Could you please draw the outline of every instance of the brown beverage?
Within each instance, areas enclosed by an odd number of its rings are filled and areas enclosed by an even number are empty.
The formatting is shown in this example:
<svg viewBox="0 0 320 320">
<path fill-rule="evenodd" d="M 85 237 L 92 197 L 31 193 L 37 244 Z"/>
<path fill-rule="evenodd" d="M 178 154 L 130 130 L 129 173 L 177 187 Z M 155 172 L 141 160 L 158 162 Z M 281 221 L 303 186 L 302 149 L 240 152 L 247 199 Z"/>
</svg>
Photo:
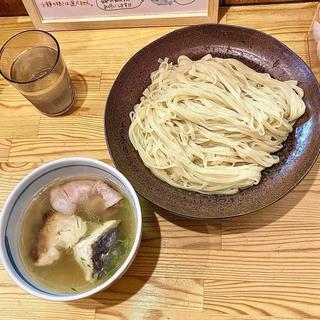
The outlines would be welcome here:
<svg viewBox="0 0 320 320">
<path fill-rule="evenodd" d="M 20 88 L 20 92 L 35 106 L 42 112 L 48 115 L 58 115 L 63 113 L 70 109 L 75 99 L 75 92 L 67 69 L 63 61 L 61 56 L 55 49 L 44 46 L 41 46 L 28 49 L 20 53 L 14 61 L 11 67 L 10 74 L 12 80 L 19 83 L 24 83 Z"/>
</svg>

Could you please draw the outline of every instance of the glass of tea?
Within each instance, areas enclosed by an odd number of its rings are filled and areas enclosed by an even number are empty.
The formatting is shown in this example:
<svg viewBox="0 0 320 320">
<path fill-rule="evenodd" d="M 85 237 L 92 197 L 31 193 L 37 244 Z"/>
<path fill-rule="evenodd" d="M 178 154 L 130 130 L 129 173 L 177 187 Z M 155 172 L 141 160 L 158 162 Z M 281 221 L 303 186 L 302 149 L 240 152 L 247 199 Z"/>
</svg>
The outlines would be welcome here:
<svg viewBox="0 0 320 320">
<path fill-rule="evenodd" d="M 3 77 L 13 85 L 41 112 L 49 116 L 58 116 L 68 111 L 73 105 L 75 98 L 75 92 L 66 66 L 61 55 L 60 48 L 58 42 L 50 33 L 39 30 L 27 30 L 15 35 L 6 42 L 1 49 L 0 54 L 0 71 Z"/>
</svg>

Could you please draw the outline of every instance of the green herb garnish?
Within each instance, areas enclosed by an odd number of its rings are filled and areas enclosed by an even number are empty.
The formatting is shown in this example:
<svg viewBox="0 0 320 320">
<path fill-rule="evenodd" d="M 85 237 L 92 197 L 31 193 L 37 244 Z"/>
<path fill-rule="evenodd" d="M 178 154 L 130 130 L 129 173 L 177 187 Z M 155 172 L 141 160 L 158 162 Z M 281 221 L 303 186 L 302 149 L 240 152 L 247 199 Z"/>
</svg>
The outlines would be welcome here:
<svg viewBox="0 0 320 320">
<path fill-rule="evenodd" d="M 132 244 L 131 246 L 131 242 L 130 239 L 127 239 L 123 240 L 118 240 L 118 243 L 124 248 L 126 252 L 130 251 Z"/>
<path fill-rule="evenodd" d="M 86 232 L 84 235 L 80 237 L 76 244 L 78 244 L 81 240 L 85 239 L 88 235 Z"/>
<path fill-rule="evenodd" d="M 105 224 L 104 223 L 100 217 L 90 217 L 92 218 L 88 218 L 87 221 L 93 223 L 101 225 Z"/>
<path fill-rule="evenodd" d="M 75 288 L 71 287 L 70 289 L 75 292 L 78 292 Z"/>
<path fill-rule="evenodd" d="M 98 218 L 97 221 L 97 222 L 99 225 L 103 225 L 105 223 L 100 219 L 102 218 Z"/>
<path fill-rule="evenodd" d="M 109 278 L 113 275 L 114 275 L 118 268 L 116 267 L 114 267 L 109 270 L 108 271 L 104 270 L 103 271 L 107 278 Z"/>
<path fill-rule="evenodd" d="M 119 253 L 117 251 L 113 251 L 111 254 L 111 261 L 113 262 L 117 262 L 117 261 L 119 257 Z"/>
</svg>

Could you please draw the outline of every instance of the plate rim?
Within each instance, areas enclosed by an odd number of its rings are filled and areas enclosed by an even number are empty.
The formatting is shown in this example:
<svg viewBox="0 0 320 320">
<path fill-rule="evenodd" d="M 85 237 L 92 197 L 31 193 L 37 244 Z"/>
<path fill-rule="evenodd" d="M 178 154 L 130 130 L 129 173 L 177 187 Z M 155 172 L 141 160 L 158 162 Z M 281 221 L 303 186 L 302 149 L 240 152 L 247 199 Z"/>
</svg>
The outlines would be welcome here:
<svg viewBox="0 0 320 320">
<path fill-rule="evenodd" d="M 127 66 L 139 56 L 142 52 L 150 47 L 155 45 L 165 39 L 168 35 L 182 33 L 186 30 L 194 29 L 204 27 L 212 27 L 212 26 L 252 32 L 258 34 L 262 34 L 287 50 L 297 58 L 307 69 L 312 78 L 318 85 L 318 91 L 320 95 L 319 83 L 311 69 L 303 60 L 303 59 L 285 44 L 268 33 L 255 29 L 241 26 L 225 24 L 206 23 L 204 24 L 197 24 L 180 28 L 173 30 L 150 42 L 141 48 L 130 57 L 122 67 L 114 81 L 110 90 L 107 95 L 107 98 L 105 103 L 104 122 L 104 129 L 105 139 L 111 159 L 116 168 L 121 172 L 122 168 L 118 165 L 118 160 L 114 158 L 111 147 L 110 146 L 107 122 L 108 105 L 110 101 L 111 94 L 115 83 L 120 79 Z M 206 215 L 196 216 L 187 212 L 182 213 L 175 209 L 174 206 L 169 205 L 169 206 L 163 204 L 153 197 L 151 197 L 138 187 L 135 185 L 135 181 L 130 181 L 137 193 L 145 199 L 161 208 L 181 217 L 197 220 L 206 220 L 229 219 L 241 216 L 255 213 L 277 202 L 293 190 L 306 176 L 310 171 L 318 159 L 320 152 L 320 140 L 319 143 L 319 147 L 315 155 L 304 171 L 300 174 L 298 179 L 288 188 L 286 190 L 270 201 L 256 208 L 247 210 L 240 212 L 228 214 L 224 216 Z M 163 181 L 156 177 L 159 181 L 163 182 Z M 249 188 L 253 188 L 256 186 L 252 186 Z M 229 195 L 221 195 L 227 197 Z M 184 191 L 188 190 L 180 189 Z"/>
</svg>

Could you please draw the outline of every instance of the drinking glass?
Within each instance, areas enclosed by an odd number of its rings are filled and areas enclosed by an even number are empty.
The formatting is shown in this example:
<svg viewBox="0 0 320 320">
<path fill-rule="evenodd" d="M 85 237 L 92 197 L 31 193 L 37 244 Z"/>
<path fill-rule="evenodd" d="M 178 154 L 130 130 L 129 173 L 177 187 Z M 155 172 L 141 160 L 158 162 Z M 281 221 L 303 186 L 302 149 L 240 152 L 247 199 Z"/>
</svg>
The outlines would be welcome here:
<svg viewBox="0 0 320 320">
<path fill-rule="evenodd" d="M 1 49 L 0 54 L 0 74 L 14 86 L 41 112 L 49 116 L 55 116 L 60 115 L 68 111 L 73 105 L 75 98 L 75 92 L 66 66 L 61 55 L 60 48 L 58 42 L 50 33 L 40 30 L 27 30 L 15 35 L 6 42 Z"/>
</svg>

